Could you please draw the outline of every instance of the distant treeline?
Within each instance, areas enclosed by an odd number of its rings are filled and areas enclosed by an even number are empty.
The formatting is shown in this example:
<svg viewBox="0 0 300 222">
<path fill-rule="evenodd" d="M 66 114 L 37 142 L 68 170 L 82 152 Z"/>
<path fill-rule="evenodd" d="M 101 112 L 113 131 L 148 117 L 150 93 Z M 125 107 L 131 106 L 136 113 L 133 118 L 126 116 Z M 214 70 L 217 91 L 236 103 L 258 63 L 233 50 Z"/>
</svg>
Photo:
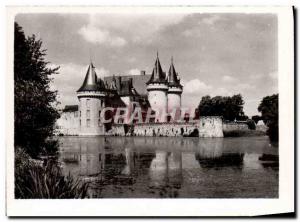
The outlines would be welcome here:
<svg viewBox="0 0 300 222">
<path fill-rule="evenodd" d="M 278 141 L 278 94 L 273 95 L 264 97 L 258 106 L 258 110 L 261 114 L 261 116 L 255 115 L 251 119 L 245 114 L 243 110 L 244 102 L 243 98 L 240 94 L 230 96 L 220 96 L 210 97 L 209 95 L 202 97 L 202 98 L 195 112 L 197 116 L 222 116 L 224 120 L 233 121 L 246 121 L 250 129 L 255 129 L 255 124 L 253 123 L 258 123 L 259 120 L 263 120 L 263 121 L 268 127 L 267 133 L 272 141 Z"/>
</svg>

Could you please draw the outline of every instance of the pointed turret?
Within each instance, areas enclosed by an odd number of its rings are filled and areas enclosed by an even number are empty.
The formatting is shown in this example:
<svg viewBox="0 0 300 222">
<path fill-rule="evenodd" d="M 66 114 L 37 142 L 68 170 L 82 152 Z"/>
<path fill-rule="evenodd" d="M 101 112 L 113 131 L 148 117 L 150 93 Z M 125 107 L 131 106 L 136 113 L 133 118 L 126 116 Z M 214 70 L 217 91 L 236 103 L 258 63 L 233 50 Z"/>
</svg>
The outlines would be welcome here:
<svg viewBox="0 0 300 222">
<path fill-rule="evenodd" d="M 171 63 L 168 74 L 168 85 L 174 87 L 178 87 L 182 88 L 182 85 L 180 83 L 180 79 L 178 78 L 178 74 L 176 72 L 173 62 L 173 56 L 171 59 Z"/>
<path fill-rule="evenodd" d="M 97 75 L 95 71 L 95 68 L 92 62 L 91 62 L 88 68 L 84 81 L 82 85 L 77 92 L 90 91 L 101 91 L 105 90 L 104 85 L 102 80 L 97 78 Z"/>
<path fill-rule="evenodd" d="M 166 78 L 165 74 L 162 70 L 158 55 L 158 54 L 157 52 L 157 57 L 155 62 L 155 66 L 154 66 L 152 74 L 148 82 L 146 83 L 147 85 L 153 83 L 166 83 Z"/>
<path fill-rule="evenodd" d="M 99 117 L 99 113 L 101 113 L 101 111 L 105 106 L 105 98 L 109 92 L 108 88 L 105 86 L 105 82 L 101 79 L 97 77 L 94 66 L 91 61 L 88 67 L 82 86 L 78 89 L 77 93 L 77 97 L 80 103 L 79 108 L 80 115 L 79 116 L 79 127 L 80 125 L 79 135 L 105 135 L 105 129 L 104 125 Z"/>
<path fill-rule="evenodd" d="M 178 76 L 178 74 L 175 69 L 173 61 L 173 56 L 171 59 L 171 63 L 168 74 L 168 98 L 168 111 L 169 113 L 174 112 L 174 109 L 176 109 L 176 117 L 174 118 L 177 118 L 177 116 L 180 116 L 181 110 L 180 112 L 181 104 L 181 96 L 183 89 L 182 85 L 180 84 L 180 80 Z"/>
<path fill-rule="evenodd" d="M 155 120 L 156 121 L 161 122 L 165 122 L 166 120 L 166 115 L 163 115 L 166 113 L 167 109 L 167 99 L 168 85 L 167 81 L 166 76 L 161 67 L 158 55 L 158 53 L 157 52 L 157 56 L 152 74 L 149 80 L 146 84 L 147 84 L 148 98 L 152 109 L 156 112 L 157 116 Z"/>
</svg>

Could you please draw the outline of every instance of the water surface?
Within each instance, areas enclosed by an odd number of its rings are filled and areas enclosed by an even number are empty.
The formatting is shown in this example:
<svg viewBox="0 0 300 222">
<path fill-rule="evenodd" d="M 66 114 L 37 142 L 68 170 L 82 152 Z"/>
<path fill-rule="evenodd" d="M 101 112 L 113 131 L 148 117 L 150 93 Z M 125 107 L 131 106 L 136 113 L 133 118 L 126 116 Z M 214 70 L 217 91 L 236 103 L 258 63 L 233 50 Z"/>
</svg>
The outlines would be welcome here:
<svg viewBox="0 0 300 222">
<path fill-rule="evenodd" d="M 60 137 L 60 160 L 62 164 L 63 174 L 70 174 L 75 177 L 91 183 L 89 193 L 91 198 L 278 198 L 278 162 L 266 161 L 260 161 L 259 157 L 263 154 L 278 155 L 278 148 L 270 145 L 267 137 L 211 138 L 151 137 L 102 137 Z"/>
</svg>

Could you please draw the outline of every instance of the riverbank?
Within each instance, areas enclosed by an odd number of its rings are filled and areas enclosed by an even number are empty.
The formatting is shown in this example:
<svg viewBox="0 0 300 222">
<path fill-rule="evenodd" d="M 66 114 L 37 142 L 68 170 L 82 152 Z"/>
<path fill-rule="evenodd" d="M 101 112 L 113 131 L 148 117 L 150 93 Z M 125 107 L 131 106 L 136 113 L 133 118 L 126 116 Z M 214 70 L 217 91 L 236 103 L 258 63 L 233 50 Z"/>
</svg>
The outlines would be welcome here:
<svg viewBox="0 0 300 222">
<path fill-rule="evenodd" d="M 265 136 L 266 134 L 266 132 L 258 130 L 254 130 L 244 129 L 242 130 L 223 130 L 223 133 L 224 137 L 250 137 L 261 136 Z"/>
</svg>

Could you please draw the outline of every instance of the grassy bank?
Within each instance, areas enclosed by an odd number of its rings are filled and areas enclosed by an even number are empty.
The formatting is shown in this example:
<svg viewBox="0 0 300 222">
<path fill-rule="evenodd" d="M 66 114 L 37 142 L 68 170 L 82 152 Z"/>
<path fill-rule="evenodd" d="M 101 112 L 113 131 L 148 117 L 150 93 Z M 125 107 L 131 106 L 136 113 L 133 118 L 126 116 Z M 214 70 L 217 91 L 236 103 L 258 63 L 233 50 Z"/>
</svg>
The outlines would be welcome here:
<svg viewBox="0 0 300 222">
<path fill-rule="evenodd" d="M 227 131 L 229 130 L 225 130 L 223 131 L 224 137 L 246 137 L 261 136 L 265 136 L 266 134 L 265 132 L 256 130 L 233 130 Z"/>
</svg>

